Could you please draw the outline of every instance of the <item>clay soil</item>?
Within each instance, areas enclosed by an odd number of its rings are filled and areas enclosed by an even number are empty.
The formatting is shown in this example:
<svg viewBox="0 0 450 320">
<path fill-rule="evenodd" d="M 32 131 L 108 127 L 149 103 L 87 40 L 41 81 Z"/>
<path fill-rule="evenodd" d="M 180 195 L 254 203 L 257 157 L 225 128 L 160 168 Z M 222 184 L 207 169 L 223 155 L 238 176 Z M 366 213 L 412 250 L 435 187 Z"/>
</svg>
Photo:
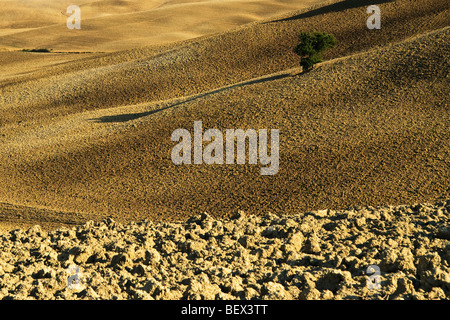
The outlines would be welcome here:
<svg viewBox="0 0 450 320">
<path fill-rule="evenodd" d="M 68 30 L 54 0 L 40 14 L 47 17 L 45 24 L 33 24 L 37 16 L 18 13 L 11 0 L 4 4 L 12 19 L 0 24 L 0 238 L 3 246 L 0 262 L 0 295 L 5 298 L 206 298 L 275 298 L 286 299 L 369 298 L 440 299 L 449 297 L 448 226 L 450 190 L 449 29 L 450 9 L 447 0 L 355 1 L 270 1 L 201 1 L 183 2 L 132 1 L 83 3 L 86 20 L 81 30 Z M 176 165 L 171 161 L 172 132 L 181 127 L 193 132 L 194 121 L 202 121 L 204 129 L 279 129 L 280 166 L 277 175 L 260 176 L 260 165 Z M 300 31 L 321 30 L 335 35 L 339 44 L 324 55 L 325 61 L 306 74 L 301 72 L 298 56 L 293 53 Z M 61 274 L 73 262 L 85 269 L 88 288 L 78 293 L 64 289 Z M 365 290 L 366 268 L 372 264 L 381 266 L 383 289 L 377 293 Z M 376 3 L 382 10 L 382 29 L 368 30 L 366 8 Z M 183 260 L 185 276 L 163 277 L 165 269 L 178 263 Z M 198 6 L 205 7 L 197 25 L 182 12 L 199 12 Z M 146 36 L 139 29 L 159 27 L 159 34 Z M 193 272 L 209 263 L 225 269 Z M 22 49 L 51 48 L 51 53 L 24 52 Z M 113 279 L 127 276 L 133 285 L 128 287 Z M 228 260 L 234 258 L 248 261 L 238 267 Z M 196 291 L 202 285 L 211 289 L 203 294 Z M 234 218 L 239 211 L 245 212 L 245 219 Z M 105 280 L 111 287 L 99 289 Z M 34 257 L 35 249 L 45 252 Z M 159 14 L 167 18 L 159 24 Z M 273 224 L 274 233 L 265 230 Z"/>
</svg>

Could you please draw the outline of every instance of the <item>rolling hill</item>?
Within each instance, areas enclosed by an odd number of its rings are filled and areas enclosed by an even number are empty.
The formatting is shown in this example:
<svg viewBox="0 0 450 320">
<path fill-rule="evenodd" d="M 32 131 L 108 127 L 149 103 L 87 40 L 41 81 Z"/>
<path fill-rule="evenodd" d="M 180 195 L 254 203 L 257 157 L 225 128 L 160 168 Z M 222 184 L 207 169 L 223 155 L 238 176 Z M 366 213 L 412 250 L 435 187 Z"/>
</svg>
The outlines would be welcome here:
<svg viewBox="0 0 450 320">
<path fill-rule="evenodd" d="M 356 205 L 383 205 L 412 203 L 442 199 L 450 196 L 449 67 L 449 5 L 447 1 L 435 0 L 414 1 L 404 0 L 392 2 L 370 1 L 329 1 L 307 8 L 252 22 L 221 32 L 185 40 L 118 50 L 114 52 L 75 53 L 57 53 L 0 52 L 2 69 L 0 80 L 0 197 L 3 226 L 40 223 L 49 227 L 111 217 L 121 222 L 148 218 L 158 220 L 180 220 L 205 210 L 216 216 L 226 216 L 240 209 L 253 214 L 276 213 L 295 213 L 326 208 L 335 209 Z M 260 176 L 259 165 L 173 165 L 170 152 L 175 144 L 170 138 L 175 129 L 184 128 L 192 132 L 194 122 L 202 120 L 204 129 L 280 129 L 280 168 L 275 176 Z M 333 33 L 339 41 L 338 46 L 326 54 L 326 61 L 307 74 L 299 73 L 298 58 L 292 51 L 300 31 L 318 30 Z M 366 6 L 376 2 L 382 10 L 382 30 L 368 30 L 365 24 L 367 17 Z M 0 45 L 15 46 L 11 39 L 14 35 L 0 37 Z"/>
</svg>

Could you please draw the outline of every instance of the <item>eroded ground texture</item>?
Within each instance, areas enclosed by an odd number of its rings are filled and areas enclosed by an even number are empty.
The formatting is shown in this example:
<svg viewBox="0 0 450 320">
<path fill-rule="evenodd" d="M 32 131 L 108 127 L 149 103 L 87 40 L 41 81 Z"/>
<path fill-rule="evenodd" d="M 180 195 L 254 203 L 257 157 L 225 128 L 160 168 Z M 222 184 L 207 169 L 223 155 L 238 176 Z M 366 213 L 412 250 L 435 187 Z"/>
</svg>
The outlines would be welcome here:
<svg viewBox="0 0 450 320">
<path fill-rule="evenodd" d="M 449 221 L 450 199 L 433 204 L 415 204 L 410 206 L 354 207 L 339 211 L 324 210 L 286 216 L 267 215 L 255 216 L 239 212 L 230 220 L 218 220 L 205 213 L 191 218 L 185 222 L 161 223 L 146 221 L 120 224 L 109 218 L 97 223 L 91 221 L 73 228 L 63 228 L 47 232 L 36 226 L 26 230 L 18 229 L 0 234 L 0 299 L 450 299 L 450 230 Z M 373 272 L 380 269 L 379 283 Z"/>
</svg>

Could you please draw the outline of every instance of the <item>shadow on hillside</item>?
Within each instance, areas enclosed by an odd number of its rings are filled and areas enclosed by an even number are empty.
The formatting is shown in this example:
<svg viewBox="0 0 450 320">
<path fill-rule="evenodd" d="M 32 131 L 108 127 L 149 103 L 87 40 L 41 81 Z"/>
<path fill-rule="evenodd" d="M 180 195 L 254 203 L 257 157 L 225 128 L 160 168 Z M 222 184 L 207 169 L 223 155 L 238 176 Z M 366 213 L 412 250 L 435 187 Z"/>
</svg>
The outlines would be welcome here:
<svg viewBox="0 0 450 320">
<path fill-rule="evenodd" d="M 194 101 L 218 93 L 231 89 L 239 87 L 243 87 L 255 84 L 282 79 L 288 77 L 292 76 L 290 73 L 284 74 L 269 76 L 232 85 L 224 87 L 204 93 L 193 96 L 189 98 L 176 103 L 170 104 L 165 107 L 158 109 L 144 112 L 136 113 L 132 113 L 109 116 L 105 116 L 98 118 L 94 119 L 90 119 L 96 122 L 101 123 L 124 122 L 130 121 L 136 119 L 154 114 L 158 112 L 178 106 L 188 102 Z"/>
<path fill-rule="evenodd" d="M 388 2 L 392 2 L 392 0 L 348 0 L 336 3 L 322 7 L 294 16 L 287 18 L 266 22 L 266 23 L 270 23 L 288 21 L 295 20 L 312 17 L 318 15 L 341 11 L 348 9 L 350 9 L 367 6 L 380 4 Z"/>
</svg>

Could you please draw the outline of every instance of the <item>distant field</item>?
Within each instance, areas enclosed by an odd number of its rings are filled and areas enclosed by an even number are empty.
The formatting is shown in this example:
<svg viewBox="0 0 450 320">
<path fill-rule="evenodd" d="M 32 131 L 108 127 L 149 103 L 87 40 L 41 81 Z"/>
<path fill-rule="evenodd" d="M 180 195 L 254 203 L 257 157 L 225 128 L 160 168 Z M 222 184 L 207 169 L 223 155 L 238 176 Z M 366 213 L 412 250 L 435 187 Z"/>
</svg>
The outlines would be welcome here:
<svg viewBox="0 0 450 320">
<path fill-rule="evenodd" d="M 71 0 L 54 0 L 6 1 L 2 0 L 2 19 L 0 23 L 0 50 L 9 50 L 27 48 L 51 48 L 61 51 L 114 51 L 148 45 L 167 43 L 225 31 L 241 25 L 319 3 L 324 0 L 236 0 L 204 1 L 200 0 L 184 1 L 148 0 L 144 1 L 130 0 L 103 0 L 99 1 L 87 0 L 75 3 L 81 8 L 82 30 L 69 30 L 66 26 L 66 20 L 71 15 L 66 13 L 67 7 L 74 4 Z"/>
</svg>

